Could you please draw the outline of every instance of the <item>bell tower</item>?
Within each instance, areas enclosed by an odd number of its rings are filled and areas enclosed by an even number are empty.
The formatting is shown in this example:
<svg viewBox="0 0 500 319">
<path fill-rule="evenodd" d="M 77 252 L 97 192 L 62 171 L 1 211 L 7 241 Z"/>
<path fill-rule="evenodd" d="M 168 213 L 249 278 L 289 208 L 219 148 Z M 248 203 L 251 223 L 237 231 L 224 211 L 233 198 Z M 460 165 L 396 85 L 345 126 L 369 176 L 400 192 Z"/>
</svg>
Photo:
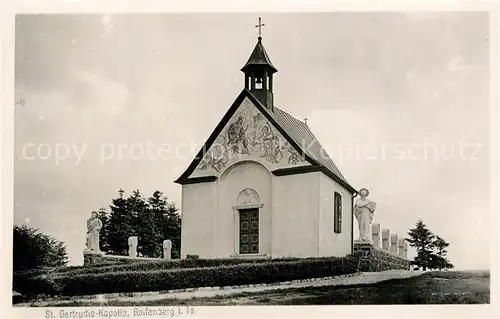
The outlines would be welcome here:
<svg viewBox="0 0 500 319">
<path fill-rule="evenodd" d="M 273 101 L 273 74 L 277 72 L 277 70 L 272 64 L 262 43 L 261 27 L 265 25 L 261 23 L 261 19 L 259 16 L 259 24 L 254 26 L 259 28 L 259 32 L 258 41 L 248 61 L 241 70 L 245 75 L 245 88 L 249 90 L 266 108 L 272 111 L 274 106 Z"/>
</svg>

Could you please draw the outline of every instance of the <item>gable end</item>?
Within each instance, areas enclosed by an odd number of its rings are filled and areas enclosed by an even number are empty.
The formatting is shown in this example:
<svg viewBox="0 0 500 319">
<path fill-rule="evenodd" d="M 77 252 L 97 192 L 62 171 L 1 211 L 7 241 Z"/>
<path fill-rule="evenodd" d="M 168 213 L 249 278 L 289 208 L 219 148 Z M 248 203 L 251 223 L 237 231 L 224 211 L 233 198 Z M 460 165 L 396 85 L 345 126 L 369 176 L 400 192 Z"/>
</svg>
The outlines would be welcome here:
<svg viewBox="0 0 500 319">
<path fill-rule="evenodd" d="M 265 118 L 283 137 L 299 155 L 304 160 L 315 166 L 318 165 L 317 161 L 312 158 L 302 150 L 299 146 L 276 121 L 268 112 L 262 104 L 253 94 L 246 89 L 244 89 L 238 96 L 217 126 L 186 170 L 175 182 L 179 184 L 196 183 L 200 177 L 190 178 L 190 177 L 196 169 L 218 137 L 246 98 L 250 101 L 253 105 Z"/>
</svg>

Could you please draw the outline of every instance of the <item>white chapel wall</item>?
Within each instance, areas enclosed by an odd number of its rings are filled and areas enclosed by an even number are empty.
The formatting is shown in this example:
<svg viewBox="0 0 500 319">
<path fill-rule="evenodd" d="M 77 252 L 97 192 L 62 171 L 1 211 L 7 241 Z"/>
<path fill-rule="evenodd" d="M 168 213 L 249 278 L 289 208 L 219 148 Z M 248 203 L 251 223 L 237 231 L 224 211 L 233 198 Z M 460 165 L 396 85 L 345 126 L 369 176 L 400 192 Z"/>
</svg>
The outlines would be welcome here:
<svg viewBox="0 0 500 319">
<path fill-rule="evenodd" d="M 215 183 L 200 183 L 196 184 L 182 185 L 182 208 L 181 241 L 181 258 L 185 258 L 188 255 L 199 255 L 200 258 L 207 258 L 216 257 L 215 243 L 216 223 L 216 215 L 217 207 L 216 203 L 217 195 Z"/>
<path fill-rule="evenodd" d="M 325 174 L 321 172 L 319 177 L 320 183 L 319 201 L 320 205 L 319 214 L 319 256 L 344 256 L 351 253 L 352 208 L 351 195 L 346 189 Z M 334 192 L 340 193 L 342 200 L 342 222 L 341 233 L 335 233 L 333 228 L 334 220 Z"/>
<path fill-rule="evenodd" d="M 244 189 L 250 189 L 256 192 L 262 206 L 259 210 L 259 254 L 265 254 L 269 255 L 271 252 L 271 224 L 272 202 L 271 173 L 260 163 L 252 161 L 244 161 L 236 164 L 230 167 L 224 172 L 216 183 L 217 187 L 218 213 L 216 218 L 218 228 L 216 232 L 216 254 L 221 257 L 229 257 L 239 254 L 239 211 L 234 207 L 237 203 L 238 196 Z"/>
<path fill-rule="evenodd" d="M 239 215 L 234 206 L 241 203 L 255 204 L 255 199 L 242 197 L 237 201 L 239 193 L 249 188 L 258 194 L 258 201 L 262 206 L 259 211 L 259 253 L 274 257 L 344 256 L 351 252 L 351 237 L 352 217 L 351 194 L 336 182 L 321 172 L 316 172 L 284 176 L 274 176 L 260 163 L 252 161 L 244 161 L 229 167 L 216 182 L 183 185 L 182 220 L 182 237 L 181 254 L 184 259 L 188 254 L 197 255 L 201 258 L 219 258 L 235 256 L 239 251 Z M 333 196 L 335 190 L 342 195 L 342 234 L 333 233 Z"/>
<path fill-rule="evenodd" d="M 272 245 L 273 257 L 309 257 L 318 255 L 318 212 L 319 208 L 318 204 L 319 190 L 319 172 L 309 173 L 275 177 L 277 176 L 273 176 L 273 213 L 272 228 L 273 240 Z"/>
</svg>

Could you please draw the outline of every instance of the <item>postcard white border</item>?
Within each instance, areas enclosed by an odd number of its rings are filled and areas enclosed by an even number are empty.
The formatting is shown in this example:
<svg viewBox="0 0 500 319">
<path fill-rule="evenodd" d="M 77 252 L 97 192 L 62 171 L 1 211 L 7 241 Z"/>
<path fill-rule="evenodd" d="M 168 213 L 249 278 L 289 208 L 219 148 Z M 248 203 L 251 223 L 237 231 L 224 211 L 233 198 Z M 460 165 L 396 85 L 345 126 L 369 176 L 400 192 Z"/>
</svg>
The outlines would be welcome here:
<svg viewBox="0 0 500 319">
<path fill-rule="evenodd" d="M 461 305 L 381 306 L 334 306 L 234 307 L 196 307 L 198 314 L 194 317 L 271 317 L 276 318 L 307 317 L 352 318 L 356 317 L 371 318 L 429 317 L 488 318 L 497 317 L 499 312 L 498 300 L 499 221 L 498 214 L 500 210 L 498 184 L 499 114 L 500 89 L 498 74 L 500 62 L 499 39 L 499 6 L 497 1 L 440 1 L 436 0 L 404 1 L 363 1 L 349 0 L 337 1 L 321 0 L 289 1 L 285 0 L 217 1 L 210 0 L 158 1 L 145 0 L 99 1 L 82 0 L 50 1 L 33 0 L 29 1 L 1 1 L 0 22 L 1 45 L 0 49 L 1 99 L 2 107 L 1 118 L 2 136 L 1 171 L 2 235 L 0 239 L 2 259 L 0 275 L 0 288 L 2 292 L 1 312 L 6 311 L 4 318 L 39 318 L 44 316 L 45 308 L 13 308 L 11 304 L 12 242 L 13 206 L 13 179 L 14 59 L 14 26 L 16 13 L 135 13 L 158 12 L 164 13 L 183 12 L 311 12 L 338 11 L 489 11 L 491 27 L 490 42 L 490 72 L 491 146 L 490 150 L 491 158 L 491 236 L 490 240 L 491 258 L 491 304 L 468 306 Z"/>
</svg>

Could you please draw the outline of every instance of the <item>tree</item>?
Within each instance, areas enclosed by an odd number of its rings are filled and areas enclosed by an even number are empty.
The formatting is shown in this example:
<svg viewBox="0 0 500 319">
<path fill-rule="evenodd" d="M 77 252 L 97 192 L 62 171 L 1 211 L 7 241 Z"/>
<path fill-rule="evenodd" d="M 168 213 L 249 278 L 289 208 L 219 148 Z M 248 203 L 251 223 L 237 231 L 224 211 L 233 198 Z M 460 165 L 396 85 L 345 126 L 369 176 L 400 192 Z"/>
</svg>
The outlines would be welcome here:
<svg viewBox="0 0 500 319">
<path fill-rule="evenodd" d="M 410 246 L 415 248 L 417 252 L 417 255 L 412 263 L 414 265 L 421 267 L 425 270 L 428 268 L 433 268 L 432 255 L 433 257 L 433 245 L 435 236 L 419 218 L 416 224 L 415 228 L 411 229 L 408 233 L 409 238 L 406 238 L 410 245 Z"/>
<path fill-rule="evenodd" d="M 436 236 L 433 243 L 433 246 L 435 250 L 434 255 L 432 268 L 441 270 L 444 269 L 449 269 L 453 268 L 453 266 L 448 260 L 446 257 L 447 253 L 447 248 L 451 245 L 442 238 L 438 236 Z"/>
<path fill-rule="evenodd" d="M 98 217 L 101 221 L 103 225 L 99 235 L 99 242 L 101 251 L 109 251 L 110 249 L 108 241 L 109 235 L 109 229 L 108 225 L 109 221 L 109 215 L 105 208 L 101 207 L 97 212 Z"/>
<path fill-rule="evenodd" d="M 438 269 L 440 270 L 453 268 L 453 265 L 446 259 L 447 249 L 450 245 L 442 238 L 432 233 L 423 222 L 419 219 L 416 224 L 415 228 L 411 229 L 408 234 L 410 237 L 405 239 L 409 242 L 411 246 L 416 248 L 417 254 L 415 258 L 411 263 L 416 266 L 420 267 L 424 270 L 431 269 Z"/>
<path fill-rule="evenodd" d="M 110 205 L 111 211 L 108 223 L 106 229 L 107 235 L 106 242 L 102 244 L 103 246 L 108 245 L 109 249 L 107 253 L 119 255 L 128 255 L 128 237 L 137 235 L 137 232 L 135 228 L 135 219 L 132 211 L 128 208 L 129 201 L 123 198 L 124 191 L 121 188 L 118 192 L 118 197 L 112 200 L 112 205 Z"/>
<path fill-rule="evenodd" d="M 111 254 L 124 255 L 128 254 L 128 237 L 133 236 L 138 236 L 138 253 L 143 256 L 152 257 L 162 257 L 162 244 L 163 240 L 168 239 L 172 241 L 172 258 L 180 258 L 181 223 L 181 219 L 177 209 L 174 203 L 169 203 L 167 198 L 161 191 L 155 191 L 149 198 L 144 198 L 139 190 L 135 190 L 128 198 L 123 198 L 124 191 L 120 188 L 118 198 L 112 200 L 111 211 L 108 215 L 103 208 L 97 213 L 103 222 L 103 227 L 101 231 L 100 241 L 101 249 Z"/>
<path fill-rule="evenodd" d="M 63 266 L 67 264 L 68 260 L 65 244 L 48 235 L 40 233 L 38 229 L 30 228 L 25 225 L 21 226 L 14 226 L 13 233 L 13 271 Z"/>
<path fill-rule="evenodd" d="M 159 242 L 162 242 L 167 239 L 172 241 L 172 251 L 171 249 L 172 258 L 180 258 L 181 228 L 181 219 L 177 209 L 174 203 L 169 203 L 167 197 L 157 190 L 148 198 L 148 202 L 153 213 L 159 236 Z"/>
<path fill-rule="evenodd" d="M 159 238 L 159 236 L 153 212 L 150 208 L 146 200 L 142 196 L 139 190 L 135 190 L 127 200 L 129 209 L 132 209 L 135 219 L 135 227 L 138 237 L 138 252 L 141 256 L 150 257 L 159 257 L 161 253 Z"/>
<path fill-rule="evenodd" d="M 433 246 L 436 250 L 436 254 L 439 256 L 445 257 L 447 253 L 447 248 L 448 248 L 450 244 L 448 243 L 442 238 L 436 235 L 433 244 Z"/>
</svg>

